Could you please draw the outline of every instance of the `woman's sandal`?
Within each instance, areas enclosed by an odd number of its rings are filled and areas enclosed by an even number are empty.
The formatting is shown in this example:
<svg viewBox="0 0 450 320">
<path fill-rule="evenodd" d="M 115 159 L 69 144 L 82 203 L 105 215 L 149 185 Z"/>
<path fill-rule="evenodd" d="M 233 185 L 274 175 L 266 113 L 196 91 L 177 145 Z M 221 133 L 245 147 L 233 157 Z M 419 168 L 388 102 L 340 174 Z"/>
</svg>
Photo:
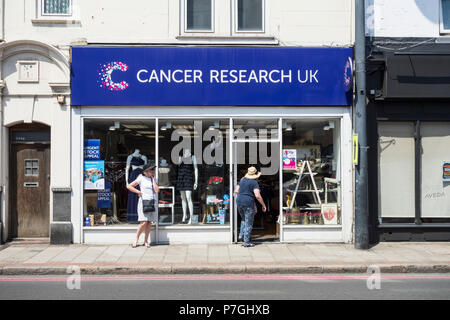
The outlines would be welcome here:
<svg viewBox="0 0 450 320">
<path fill-rule="evenodd" d="M 150 248 L 150 244 L 148 243 L 143 244 L 147 247 L 145 248 Z"/>
<path fill-rule="evenodd" d="M 136 248 L 137 246 L 138 245 L 133 243 L 131 246 L 133 247 L 131 248 Z"/>
</svg>

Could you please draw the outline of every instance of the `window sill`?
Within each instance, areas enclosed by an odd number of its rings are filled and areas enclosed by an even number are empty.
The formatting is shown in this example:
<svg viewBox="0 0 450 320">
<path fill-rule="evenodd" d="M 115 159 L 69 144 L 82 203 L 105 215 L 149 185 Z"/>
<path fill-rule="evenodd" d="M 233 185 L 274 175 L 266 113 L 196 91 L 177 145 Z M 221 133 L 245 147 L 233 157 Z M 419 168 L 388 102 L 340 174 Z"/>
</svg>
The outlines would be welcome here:
<svg viewBox="0 0 450 320">
<path fill-rule="evenodd" d="M 52 24 L 59 25 L 76 24 L 80 24 L 81 22 L 80 20 L 66 19 L 33 19 L 30 21 L 34 24 Z"/>
<path fill-rule="evenodd" d="M 204 44 L 258 44 L 275 45 L 279 45 L 279 40 L 272 36 L 254 35 L 255 34 L 250 35 L 228 36 L 206 35 L 199 35 L 193 34 L 191 35 L 181 35 L 176 37 L 177 40 L 184 42 L 188 42 Z"/>
</svg>

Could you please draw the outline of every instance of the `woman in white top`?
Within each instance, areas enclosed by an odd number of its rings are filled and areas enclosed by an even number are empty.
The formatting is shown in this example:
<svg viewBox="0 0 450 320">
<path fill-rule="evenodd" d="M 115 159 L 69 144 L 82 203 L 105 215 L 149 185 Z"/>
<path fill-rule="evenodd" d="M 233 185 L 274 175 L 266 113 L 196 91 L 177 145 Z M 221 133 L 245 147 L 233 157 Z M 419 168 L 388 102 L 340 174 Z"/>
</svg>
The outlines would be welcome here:
<svg viewBox="0 0 450 320">
<path fill-rule="evenodd" d="M 132 245 L 133 248 L 137 247 L 137 243 L 142 232 L 145 231 L 144 245 L 148 248 L 150 247 L 148 240 L 150 234 L 151 228 L 151 223 L 157 221 L 156 208 L 154 212 L 148 213 L 143 212 L 143 200 L 156 200 L 156 195 L 159 191 L 159 187 L 155 178 L 155 171 L 156 166 L 151 166 L 150 164 L 146 164 L 143 168 L 143 173 L 137 177 L 137 179 L 128 185 L 127 189 L 134 193 L 138 194 L 139 197 L 137 210 L 138 214 L 138 220 L 140 224 L 138 228 L 135 242 Z M 135 188 L 138 184 L 140 187 L 140 191 Z M 155 203 L 155 209 L 157 204 Z"/>
</svg>

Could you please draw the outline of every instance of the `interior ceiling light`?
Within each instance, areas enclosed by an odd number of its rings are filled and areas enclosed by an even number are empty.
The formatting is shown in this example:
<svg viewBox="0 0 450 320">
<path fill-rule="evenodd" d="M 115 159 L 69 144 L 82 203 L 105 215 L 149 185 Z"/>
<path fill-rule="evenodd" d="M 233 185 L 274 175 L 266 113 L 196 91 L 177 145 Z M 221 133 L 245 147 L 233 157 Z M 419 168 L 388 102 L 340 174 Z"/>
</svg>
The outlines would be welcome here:
<svg viewBox="0 0 450 320">
<path fill-rule="evenodd" d="M 172 123 L 169 121 L 167 121 L 165 125 L 161 126 L 161 130 L 164 131 L 168 129 L 171 129 L 172 127 Z"/>
<path fill-rule="evenodd" d="M 118 129 L 120 128 L 120 123 L 119 121 L 115 121 L 113 126 L 111 126 L 110 125 L 109 130 L 112 130 L 110 131 Z"/>
<path fill-rule="evenodd" d="M 149 127 L 145 125 L 140 125 L 126 124 L 121 125 L 126 128 L 133 129 L 148 129 Z"/>
<path fill-rule="evenodd" d="M 334 129 L 334 121 L 329 121 L 328 125 L 325 125 L 323 129 L 323 130 L 327 131 L 331 129 Z"/>
<path fill-rule="evenodd" d="M 214 125 L 210 126 L 209 129 L 210 130 L 219 129 L 220 127 L 219 121 L 214 121 Z"/>
</svg>

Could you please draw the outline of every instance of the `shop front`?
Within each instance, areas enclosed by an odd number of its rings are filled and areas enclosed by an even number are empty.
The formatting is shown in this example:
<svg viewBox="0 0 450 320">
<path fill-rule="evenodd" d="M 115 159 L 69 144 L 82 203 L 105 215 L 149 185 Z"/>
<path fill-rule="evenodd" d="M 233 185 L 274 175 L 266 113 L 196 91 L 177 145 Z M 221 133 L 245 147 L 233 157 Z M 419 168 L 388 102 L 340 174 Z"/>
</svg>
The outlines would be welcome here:
<svg viewBox="0 0 450 320">
<path fill-rule="evenodd" d="M 157 164 L 156 175 L 160 188 L 157 202 L 158 222 L 153 226 L 152 243 L 236 243 L 240 225 L 240 218 L 235 205 L 234 189 L 251 165 L 263 173 L 258 181 L 267 212 L 257 208 L 252 235 L 255 241 L 291 242 L 296 241 L 327 242 L 352 242 L 352 224 L 351 95 L 347 74 L 352 55 L 352 49 L 244 48 L 159 48 L 155 47 L 123 48 L 73 47 L 72 52 L 72 219 L 75 243 L 132 243 L 137 229 L 137 197 L 125 188 L 142 172 L 142 166 L 147 163 Z"/>
</svg>

